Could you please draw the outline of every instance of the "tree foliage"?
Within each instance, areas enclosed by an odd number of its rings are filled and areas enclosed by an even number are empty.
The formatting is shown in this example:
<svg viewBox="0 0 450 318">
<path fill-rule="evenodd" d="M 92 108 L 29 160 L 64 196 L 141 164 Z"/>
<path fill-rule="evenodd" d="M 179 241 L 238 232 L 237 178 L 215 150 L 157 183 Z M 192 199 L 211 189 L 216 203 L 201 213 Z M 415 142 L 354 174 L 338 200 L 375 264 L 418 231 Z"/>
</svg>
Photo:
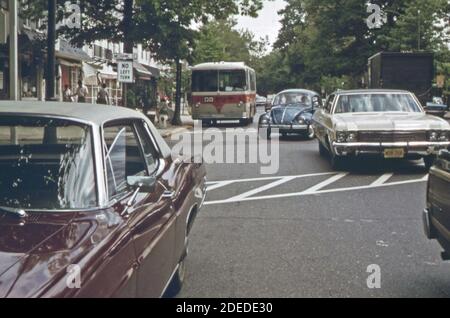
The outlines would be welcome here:
<svg viewBox="0 0 450 318">
<path fill-rule="evenodd" d="M 438 64 L 448 55 L 441 53 L 449 50 L 449 4 L 447 0 L 374 0 L 370 2 L 379 5 L 386 14 L 387 22 L 379 29 L 368 29 L 367 20 L 370 14 L 367 10 L 367 2 L 358 0 L 340 0 L 336 1 L 320 0 L 287 0 L 287 6 L 280 12 L 282 16 L 282 25 L 272 58 L 265 58 L 262 63 L 269 61 L 266 67 L 271 67 L 270 61 L 274 58 L 285 63 L 281 68 L 287 73 L 285 85 L 300 86 L 318 90 L 333 83 L 339 88 L 338 84 L 359 86 L 364 74 L 367 70 L 367 61 L 370 56 L 380 51 L 418 51 L 420 41 L 420 51 L 435 51 Z"/>
</svg>

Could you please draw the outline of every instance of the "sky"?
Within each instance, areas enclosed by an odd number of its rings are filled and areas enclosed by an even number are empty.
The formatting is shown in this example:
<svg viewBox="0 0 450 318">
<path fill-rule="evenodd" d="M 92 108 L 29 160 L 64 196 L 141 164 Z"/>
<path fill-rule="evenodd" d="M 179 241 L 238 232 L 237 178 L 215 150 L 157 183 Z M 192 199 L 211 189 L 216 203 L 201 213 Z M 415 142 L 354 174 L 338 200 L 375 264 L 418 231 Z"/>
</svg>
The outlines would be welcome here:
<svg viewBox="0 0 450 318">
<path fill-rule="evenodd" d="M 276 41 L 278 33 L 281 27 L 279 21 L 281 18 L 277 12 L 285 7 L 286 3 L 282 0 L 275 0 L 271 1 L 265 0 L 263 9 L 259 13 L 258 18 L 245 17 L 239 16 L 237 19 L 238 23 L 237 28 L 240 29 L 247 29 L 255 34 L 256 38 L 268 36 L 272 45 Z"/>
</svg>

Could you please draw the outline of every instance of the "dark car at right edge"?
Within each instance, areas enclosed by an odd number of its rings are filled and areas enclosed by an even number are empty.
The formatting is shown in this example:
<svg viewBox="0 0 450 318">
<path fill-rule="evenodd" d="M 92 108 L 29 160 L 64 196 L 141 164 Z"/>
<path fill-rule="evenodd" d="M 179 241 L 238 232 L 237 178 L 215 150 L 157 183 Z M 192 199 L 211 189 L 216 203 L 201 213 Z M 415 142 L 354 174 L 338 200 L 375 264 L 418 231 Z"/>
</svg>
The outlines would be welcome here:
<svg viewBox="0 0 450 318">
<path fill-rule="evenodd" d="M 444 250 L 442 254 L 443 261 L 444 260 L 450 261 L 450 152 L 448 150 L 441 152 L 436 163 L 431 169 L 428 183 L 427 198 L 427 207 L 423 213 L 423 217 L 426 236 L 432 240 L 434 239 L 439 241 Z"/>
</svg>

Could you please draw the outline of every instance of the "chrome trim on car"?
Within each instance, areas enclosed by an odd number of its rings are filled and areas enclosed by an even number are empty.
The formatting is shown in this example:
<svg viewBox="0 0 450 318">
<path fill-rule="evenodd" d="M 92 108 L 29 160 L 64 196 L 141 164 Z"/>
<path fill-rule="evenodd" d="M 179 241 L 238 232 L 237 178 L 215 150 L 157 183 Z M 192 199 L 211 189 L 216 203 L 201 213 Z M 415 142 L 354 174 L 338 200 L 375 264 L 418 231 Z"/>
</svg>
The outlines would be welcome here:
<svg viewBox="0 0 450 318">
<path fill-rule="evenodd" d="M 347 142 L 341 143 L 337 142 L 333 142 L 333 147 L 338 148 L 355 148 L 364 147 L 383 148 L 387 148 L 396 147 L 400 148 L 421 147 L 446 147 L 450 146 L 450 141 L 445 142 L 387 142 L 389 143 L 383 142 Z"/>
<path fill-rule="evenodd" d="M 423 218 L 424 230 L 426 237 L 430 240 L 434 239 L 434 238 L 431 233 L 431 225 L 430 212 L 428 209 L 424 209 L 423 214 Z"/>
<path fill-rule="evenodd" d="M 266 128 L 270 127 L 271 129 L 290 130 L 306 130 L 308 129 L 308 125 L 287 125 L 275 124 L 271 124 L 269 125 L 263 125 L 259 126 L 262 128 Z"/>
</svg>

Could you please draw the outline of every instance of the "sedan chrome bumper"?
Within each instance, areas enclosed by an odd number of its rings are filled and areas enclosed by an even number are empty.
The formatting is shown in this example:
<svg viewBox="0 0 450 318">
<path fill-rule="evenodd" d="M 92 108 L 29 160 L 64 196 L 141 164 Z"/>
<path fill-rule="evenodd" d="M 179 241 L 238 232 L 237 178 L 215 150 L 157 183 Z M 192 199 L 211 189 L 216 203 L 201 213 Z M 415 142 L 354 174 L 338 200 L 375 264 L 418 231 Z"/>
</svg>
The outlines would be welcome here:
<svg viewBox="0 0 450 318">
<path fill-rule="evenodd" d="M 344 155 L 347 153 L 362 152 L 377 153 L 382 154 L 385 149 L 394 148 L 402 148 L 406 150 L 408 154 L 429 155 L 433 155 L 438 154 L 439 151 L 448 148 L 450 145 L 450 141 L 441 142 L 417 141 L 412 142 L 342 142 L 344 143 L 337 142 L 333 142 L 333 147 L 335 151 L 338 155 Z"/>
</svg>

